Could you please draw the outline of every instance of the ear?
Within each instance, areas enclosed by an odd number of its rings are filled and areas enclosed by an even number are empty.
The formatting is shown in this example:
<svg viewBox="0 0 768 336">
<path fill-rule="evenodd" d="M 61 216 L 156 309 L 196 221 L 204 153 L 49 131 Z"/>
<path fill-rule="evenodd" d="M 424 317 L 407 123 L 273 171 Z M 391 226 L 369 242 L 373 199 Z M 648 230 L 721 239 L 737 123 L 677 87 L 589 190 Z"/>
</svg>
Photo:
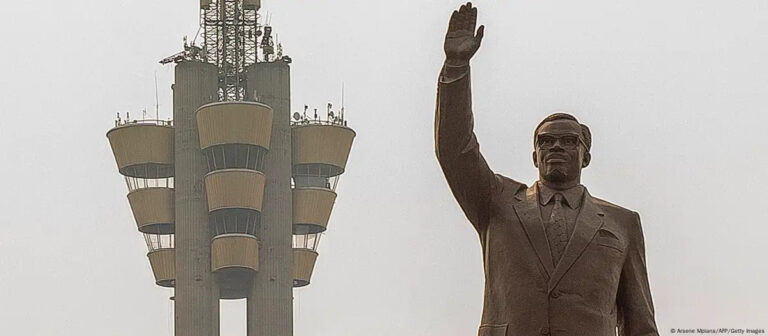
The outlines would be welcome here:
<svg viewBox="0 0 768 336">
<path fill-rule="evenodd" d="M 591 155 L 589 152 L 585 152 L 587 153 L 584 153 L 582 164 L 582 168 L 585 168 L 590 164 L 591 160 Z"/>
<path fill-rule="evenodd" d="M 537 155 L 536 151 L 533 151 L 532 156 L 533 162 L 535 167 L 538 168 L 539 168 L 538 160 L 537 159 Z"/>
</svg>

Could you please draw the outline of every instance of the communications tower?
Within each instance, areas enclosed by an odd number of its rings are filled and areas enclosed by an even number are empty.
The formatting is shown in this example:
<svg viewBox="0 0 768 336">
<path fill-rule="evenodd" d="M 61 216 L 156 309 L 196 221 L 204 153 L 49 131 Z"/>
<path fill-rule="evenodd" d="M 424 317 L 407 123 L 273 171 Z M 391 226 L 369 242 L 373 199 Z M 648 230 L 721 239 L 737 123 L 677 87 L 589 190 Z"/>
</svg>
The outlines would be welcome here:
<svg viewBox="0 0 768 336">
<path fill-rule="evenodd" d="M 138 229 L 145 237 L 149 250 L 147 254 L 157 285 L 174 289 L 175 315 L 175 335 L 180 336 L 219 336 L 219 300 L 247 299 L 247 336 L 288 336 L 293 334 L 292 315 L 292 288 L 309 285 L 314 267 L 320 235 L 326 230 L 336 197 L 335 188 L 339 176 L 344 172 L 355 134 L 347 125 L 343 109 L 335 113 L 330 103 L 324 117 L 295 113 L 291 117 L 290 92 L 290 58 L 283 55 L 280 45 L 275 46 L 271 27 L 259 23 L 260 0 L 199 0 L 200 20 L 203 42 L 201 46 L 185 43 L 183 51 L 162 60 L 163 64 L 175 63 L 175 81 L 173 85 L 173 121 L 118 119 L 107 134 L 120 172 L 128 185 L 128 198 Z"/>
</svg>

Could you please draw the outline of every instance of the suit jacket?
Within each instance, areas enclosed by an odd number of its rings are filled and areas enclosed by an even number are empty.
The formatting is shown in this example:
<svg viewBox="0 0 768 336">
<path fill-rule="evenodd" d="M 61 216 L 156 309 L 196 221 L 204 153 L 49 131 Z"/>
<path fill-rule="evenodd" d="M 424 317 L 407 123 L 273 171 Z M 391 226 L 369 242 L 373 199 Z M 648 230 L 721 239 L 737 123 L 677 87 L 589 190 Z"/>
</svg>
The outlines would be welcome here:
<svg viewBox="0 0 768 336">
<path fill-rule="evenodd" d="M 553 265 L 538 202 L 538 189 L 493 173 L 480 153 L 479 146 L 473 131 L 469 70 L 468 66 L 452 68 L 445 66 L 438 85 L 438 98 L 435 122 L 436 154 L 452 192 L 469 220 L 477 230 L 482 247 L 485 276 L 485 293 L 479 336 L 520 336 L 538 335 L 601 336 L 616 335 L 627 336 L 658 335 L 647 275 L 643 236 L 639 215 L 635 212 L 593 197 L 586 192 L 573 234 L 557 267 Z"/>
</svg>

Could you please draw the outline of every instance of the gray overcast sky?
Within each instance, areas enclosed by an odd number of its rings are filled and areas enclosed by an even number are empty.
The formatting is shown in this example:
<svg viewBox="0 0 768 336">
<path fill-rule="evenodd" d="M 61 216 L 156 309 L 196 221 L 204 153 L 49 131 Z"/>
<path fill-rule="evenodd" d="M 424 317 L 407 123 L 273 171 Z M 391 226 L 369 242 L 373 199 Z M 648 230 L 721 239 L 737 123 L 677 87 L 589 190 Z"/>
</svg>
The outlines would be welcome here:
<svg viewBox="0 0 768 336">
<path fill-rule="evenodd" d="M 479 22 L 487 25 L 486 37 L 473 65 L 476 130 L 485 156 L 496 171 L 530 184 L 537 176 L 530 159 L 532 128 L 548 113 L 559 110 L 572 112 L 593 129 L 593 160 L 583 180 L 592 194 L 640 212 L 645 232 L 648 266 L 659 328 L 753 328 L 768 328 L 768 265 L 764 246 L 768 232 L 768 136 L 763 132 L 768 122 L 768 0 L 660 0 L 500 1 L 478 0 Z M 0 176 L 4 176 L 0 199 L 0 335 L 172 335 L 172 292 L 154 286 L 143 240 L 137 232 L 106 136 L 117 112 L 153 110 L 155 71 L 160 83 L 160 117 L 170 117 L 171 66 L 160 66 L 157 61 L 180 50 L 182 35 L 194 36 L 198 26 L 197 0 L 48 1 L 7 2 L 0 11 L 0 31 L 4 31 L 0 61 Z M 292 56 L 293 110 L 340 101 L 341 82 L 345 82 L 347 119 L 358 133 L 326 236 L 322 239 L 312 285 L 295 291 L 295 331 L 296 336 L 381 335 L 475 335 L 482 305 L 483 280 L 479 241 L 450 194 L 434 156 L 432 135 L 436 82 L 442 59 L 442 41 L 449 16 L 460 0 L 372 1 L 349 0 L 295 1 L 264 0 L 263 14 L 268 13 L 287 54 Z M 242 301 L 222 304 L 222 336 L 244 335 L 244 312 Z"/>
</svg>

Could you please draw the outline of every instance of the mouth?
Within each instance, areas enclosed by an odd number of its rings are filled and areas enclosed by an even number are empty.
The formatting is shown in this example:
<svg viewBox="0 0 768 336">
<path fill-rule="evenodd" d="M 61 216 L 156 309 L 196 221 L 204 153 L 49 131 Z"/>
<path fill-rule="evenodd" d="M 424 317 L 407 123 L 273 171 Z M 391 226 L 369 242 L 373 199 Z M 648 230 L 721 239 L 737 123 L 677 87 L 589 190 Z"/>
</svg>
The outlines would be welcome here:
<svg viewBox="0 0 768 336">
<path fill-rule="evenodd" d="M 564 163 L 568 161 L 568 158 L 564 156 L 560 155 L 551 155 L 547 157 L 545 161 L 548 163 Z"/>
</svg>

